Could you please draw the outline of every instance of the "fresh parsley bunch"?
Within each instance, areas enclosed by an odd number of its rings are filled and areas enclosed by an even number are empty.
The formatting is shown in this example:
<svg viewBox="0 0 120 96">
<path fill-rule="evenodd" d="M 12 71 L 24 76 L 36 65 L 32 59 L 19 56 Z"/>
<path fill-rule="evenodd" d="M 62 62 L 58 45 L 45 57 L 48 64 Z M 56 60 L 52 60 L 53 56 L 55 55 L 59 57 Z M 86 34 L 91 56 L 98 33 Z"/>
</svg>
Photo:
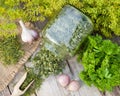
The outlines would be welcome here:
<svg viewBox="0 0 120 96">
<path fill-rule="evenodd" d="M 119 86 L 120 84 L 120 48 L 117 44 L 113 43 L 109 40 L 103 40 L 102 37 L 97 35 L 98 36 L 89 36 L 85 47 L 84 46 L 84 51 L 82 55 L 82 64 L 84 68 L 84 70 L 80 73 L 80 77 L 86 84 L 90 85 L 94 85 L 99 89 L 102 91 L 109 90 L 107 91 L 111 91 L 114 88 L 112 87 Z"/>
</svg>

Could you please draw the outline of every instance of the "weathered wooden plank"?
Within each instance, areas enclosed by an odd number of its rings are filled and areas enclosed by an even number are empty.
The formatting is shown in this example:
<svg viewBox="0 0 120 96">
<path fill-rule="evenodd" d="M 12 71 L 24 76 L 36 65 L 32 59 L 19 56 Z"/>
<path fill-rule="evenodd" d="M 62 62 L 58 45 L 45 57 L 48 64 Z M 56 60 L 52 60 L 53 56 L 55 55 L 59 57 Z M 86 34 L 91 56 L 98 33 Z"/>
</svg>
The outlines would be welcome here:
<svg viewBox="0 0 120 96">
<path fill-rule="evenodd" d="M 37 91 L 36 92 L 37 96 L 48 96 L 49 93 L 49 96 L 65 96 L 62 90 L 62 92 L 61 92 L 56 81 L 55 76 L 49 76 L 43 83 L 41 86 L 41 88 Z"/>
<path fill-rule="evenodd" d="M 81 64 L 78 64 L 77 60 L 76 62 L 76 58 L 70 58 L 72 59 L 68 60 L 65 68 L 63 71 L 63 73 L 68 74 L 71 78 L 72 81 L 74 79 L 80 81 L 81 89 L 80 87 L 79 91 L 75 92 L 71 92 L 66 89 L 68 88 L 64 88 L 61 86 L 60 85 L 57 81 L 56 78 L 57 80 L 57 76 L 51 76 L 44 81 L 40 89 L 38 90 L 36 90 L 36 94 L 32 94 L 31 96 L 48 96 L 49 93 L 49 96 L 102 96 L 102 95 L 97 88 L 93 87 L 95 86 L 90 87 L 84 84 L 79 78 L 79 72 L 83 70 L 83 68 Z M 22 68 L 19 73 L 15 76 L 14 80 L 9 84 L 9 88 L 8 90 L 8 88 L 7 88 L 3 91 L 0 93 L 0 96 L 10 96 L 10 92 L 11 91 L 12 93 L 15 84 L 17 83 L 24 73 L 25 72 L 24 68 Z M 120 96 L 120 91 L 119 87 L 116 87 L 116 88 L 113 92 L 109 93 L 111 92 L 106 92 L 104 96 Z"/>
<path fill-rule="evenodd" d="M 72 74 L 74 74 L 70 71 L 72 70 L 70 69 L 67 61 L 65 61 L 65 68 L 63 69 L 63 73 L 69 75 L 70 77 L 71 78 L 72 78 Z"/>
<path fill-rule="evenodd" d="M 102 95 L 97 88 L 93 87 L 95 86 L 90 87 L 83 83 L 79 78 L 79 71 L 80 73 L 83 69 L 82 65 L 80 64 L 78 64 L 77 60 L 76 62 L 76 57 L 73 58 L 72 57 L 69 61 L 68 59 L 69 65 L 73 74 L 73 79 L 81 81 L 80 82 L 81 87 L 78 92 L 74 92 L 73 91 L 72 96 L 102 96 Z"/>
<path fill-rule="evenodd" d="M 15 77 L 12 81 L 11 83 L 10 81 L 10 84 L 8 86 L 11 93 L 13 92 L 14 88 L 14 87 L 16 84 L 24 74 L 25 72 L 24 67 L 22 67 L 20 71 L 17 73 Z M 30 95 L 33 96 L 35 96 L 35 94 Z"/>
<path fill-rule="evenodd" d="M 61 86 L 60 85 L 57 81 L 57 76 L 51 76 L 45 80 L 42 85 L 40 89 L 36 91 L 37 95 L 38 96 L 48 96 L 49 93 L 49 96 L 71 96 L 68 90 L 67 90 Z M 62 72 L 69 75 L 70 76 L 72 76 L 68 66 L 66 64 L 65 70 Z"/>
<path fill-rule="evenodd" d="M 16 84 L 24 74 L 25 72 L 24 67 L 22 67 L 20 71 L 16 74 L 15 78 L 8 84 L 10 85 L 8 85 L 11 92 L 12 94 L 15 84 L 16 86 Z"/>
<path fill-rule="evenodd" d="M 107 92 L 109 91 L 105 92 L 105 96 L 120 96 L 120 91 L 119 87 L 117 87 L 111 92 Z"/>
<path fill-rule="evenodd" d="M 74 79 L 80 81 L 81 87 L 79 90 L 80 91 L 75 92 L 71 92 L 66 89 L 68 88 L 62 88 L 64 87 L 60 86 L 56 80 L 56 77 L 55 76 L 51 76 L 44 81 L 40 89 L 38 90 L 37 91 L 37 96 L 48 96 L 49 93 L 49 96 L 102 96 L 101 93 L 97 90 L 98 89 L 92 86 L 93 87 L 89 87 L 82 82 L 79 78 L 78 75 L 81 70 L 83 70 L 83 67 L 79 64 L 78 63 L 77 61 L 76 63 L 76 58 L 71 58 L 73 59 L 69 60 L 68 61 L 69 64 L 66 64 L 65 70 L 62 72 L 67 74 L 72 78 L 70 79 Z"/>
<path fill-rule="evenodd" d="M 7 87 L 1 92 L 0 91 L 0 96 L 10 96 L 10 93 Z"/>
<path fill-rule="evenodd" d="M 70 91 L 69 91 L 67 87 L 65 88 L 64 88 L 57 82 L 58 86 L 61 92 L 64 92 L 65 95 L 63 96 L 72 96 Z M 66 65 L 64 71 L 63 69 L 63 73 L 69 75 L 70 77 L 71 79 L 72 77 L 71 68 L 70 70 L 69 66 L 67 62 L 65 62 Z M 57 80 L 57 79 L 56 77 L 56 82 Z M 81 95 L 76 95 L 79 96 Z M 55 95 L 54 94 L 54 96 L 55 96 Z"/>
</svg>

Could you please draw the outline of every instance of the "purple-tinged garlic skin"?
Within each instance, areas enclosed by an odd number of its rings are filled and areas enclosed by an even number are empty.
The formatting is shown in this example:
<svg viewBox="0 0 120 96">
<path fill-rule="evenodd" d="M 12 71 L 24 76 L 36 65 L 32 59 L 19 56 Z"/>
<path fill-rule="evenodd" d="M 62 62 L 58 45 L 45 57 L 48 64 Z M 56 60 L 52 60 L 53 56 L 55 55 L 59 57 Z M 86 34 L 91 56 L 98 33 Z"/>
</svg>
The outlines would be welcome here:
<svg viewBox="0 0 120 96">
<path fill-rule="evenodd" d="M 62 75 L 58 76 L 57 80 L 62 87 L 66 87 L 70 82 L 70 77 L 66 74 L 60 74 Z"/>
<path fill-rule="evenodd" d="M 39 36 L 39 34 L 34 30 L 33 30 L 26 28 L 22 20 L 19 21 L 21 28 L 22 26 L 22 30 L 21 37 L 22 41 L 25 42 L 32 43 L 32 41 L 37 39 Z"/>
<path fill-rule="evenodd" d="M 39 36 L 39 34 L 34 30 L 30 30 L 31 35 L 34 37 L 34 40 L 37 40 Z"/>
</svg>

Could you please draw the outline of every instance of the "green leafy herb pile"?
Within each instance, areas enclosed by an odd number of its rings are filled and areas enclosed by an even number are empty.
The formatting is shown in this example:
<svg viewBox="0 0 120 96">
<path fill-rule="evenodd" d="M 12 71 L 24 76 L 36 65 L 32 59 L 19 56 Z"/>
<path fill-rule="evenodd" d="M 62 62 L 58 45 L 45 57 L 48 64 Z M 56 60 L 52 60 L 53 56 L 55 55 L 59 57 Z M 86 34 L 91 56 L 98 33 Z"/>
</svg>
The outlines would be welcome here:
<svg viewBox="0 0 120 96">
<path fill-rule="evenodd" d="M 13 22 L 7 19 L 8 18 L 3 18 L 3 16 L 0 16 L 0 38 L 4 38 L 3 37 L 7 38 L 11 36 L 16 36 L 18 31 L 17 28 L 17 24 L 16 26 L 15 22 Z"/>
<path fill-rule="evenodd" d="M 52 74 L 57 74 L 62 71 L 62 63 L 61 65 L 62 60 L 56 55 L 48 50 L 47 50 L 44 48 L 43 47 L 37 55 L 36 55 L 32 61 L 35 66 L 35 69 L 33 70 L 37 71 L 39 76 L 43 78 L 44 78 Z"/>
<path fill-rule="evenodd" d="M 109 90 L 107 91 L 111 91 L 113 87 L 120 85 L 120 47 L 116 44 L 113 43 L 109 40 L 103 40 L 101 36 L 95 35 L 97 36 L 89 36 L 87 42 L 85 42 L 86 46 L 84 47 L 84 51 L 82 57 L 82 64 L 84 68 L 84 70 L 80 73 L 80 77 L 86 84 L 91 85 L 93 84 L 94 85 L 99 89 L 102 91 Z M 81 58 L 81 55 L 80 56 Z"/>
<path fill-rule="evenodd" d="M 81 10 L 87 15 L 91 18 L 95 28 L 94 27 L 95 32 L 97 32 L 102 33 L 104 36 L 111 37 L 113 32 L 115 34 L 119 36 L 120 36 L 120 0 L 82 0 L 82 7 L 79 9 Z"/>
<path fill-rule="evenodd" d="M 35 89 L 40 87 L 41 84 L 44 79 L 50 75 L 54 74 L 58 74 L 58 73 L 62 72 L 62 68 L 64 67 L 64 64 L 62 64 L 63 60 L 59 57 L 55 55 L 48 50 L 47 50 L 43 47 L 36 55 L 32 60 L 32 61 L 34 65 L 34 67 L 30 68 L 26 67 L 28 71 L 28 75 L 27 79 L 22 86 L 22 89 L 24 89 L 24 87 L 28 85 L 31 80 L 35 80 L 34 81 L 33 87 L 32 85 L 31 88 L 27 91 L 25 96 L 27 96 L 27 94 L 31 94 L 32 91 L 33 93 Z"/>
<path fill-rule="evenodd" d="M 112 32 L 113 33 L 119 36 L 120 36 L 120 9 L 119 4 L 120 6 L 120 1 L 118 0 L 1 0 L 0 5 L 0 24 L 4 19 L 8 18 L 7 19 L 12 25 L 10 26 L 15 26 L 14 21 L 17 19 L 21 19 L 21 18 L 26 21 L 37 21 L 41 20 L 42 21 L 46 18 L 44 17 L 50 18 L 57 14 L 64 5 L 69 4 L 74 6 L 80 10 L 91 18 L 95 28 L 95 32 L 99 32 L 108 37 L 112 36 Z M 7 29 L 9 25 L 9 23 L 5 21 L 4 23 L 4 27 L 2 24 L 0 27 L 0 28 Z M 0 35 L 3 31 L 3 29 L 1 33 L 0 31 Z"/>
<path fill-rule="evenodd" d="M 6 33 L 12 32 L 10 33 L 14 32 L 15 26 L 15 21 L 21 19 L 25 21 L 44 21 L 45 19 L 45 17 L 50 18 L 54 16 L 57 12 L 59 12 L 62 7 L 68 3 L 73 4 L 79 4 L 79 0 L 0 0 L 0 26 L 1 24 L 0 29 L 3 29 L 0 31 L 0 35 L 6 35 L 1 33 L 5 33 L 6 30 Z M 14 26 L 14 30 L 13 28 Z"/>
<path fill-rule="evenodd" d="M 0 62 L 4 63 L 2 64 L 7 64 L 7 65 L 11 64 L 15 64 L 17 61 L 18 63 L 18 61 L 23 54 L 23 51 L 21 49 L 21 45 L 17 37 L 15 36 L 16 37 L 11 36 L 7 38 L 1 38 L 0 41 Z"/>
</svg>

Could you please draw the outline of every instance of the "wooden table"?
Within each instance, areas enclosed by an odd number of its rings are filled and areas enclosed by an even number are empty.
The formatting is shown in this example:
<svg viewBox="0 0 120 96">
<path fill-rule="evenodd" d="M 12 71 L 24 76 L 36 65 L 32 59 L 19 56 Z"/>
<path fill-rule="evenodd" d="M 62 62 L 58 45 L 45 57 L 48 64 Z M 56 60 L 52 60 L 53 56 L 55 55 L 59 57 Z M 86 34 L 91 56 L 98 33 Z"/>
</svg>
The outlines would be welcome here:
<svg viewBox="0 0 120 96">
<path fill-rule="evenodd" d="M 70 92 L 68 91 L 64 88 L 60 86 L 56 80 L 56 76 L 50 76 L 47 78 L 46 79 L 43 83 L 40 89 L 38 90 L 33 94 L 30 96 L 120 96 L 120 87 L 116 87 L 113 91 L 114 92 L 107 92 L 103 93 L 99 91 L 96 87 L 92 86 L 90 87 L 83 83 L 79 78 L 79 72 L 83 70 L 83 69 L 82 65 L 77 62 L 75 57 L 74 57 L 70 59 L 65 61 L 66 65 L 65 69 L 62 71 L 67 74 L 73 79 L 79 80 L 81 85 L 81 89 L 80 87 L 79 91 L 75 92 Z M 1 92 L 0 91 L 0 96 L 10 96 L 11 92 L 12 93 L 14 85 L 16 84 L 25 72 L 24 67 L 25 66 L 23 66 L 20 71 L 16 75 L 13 81 Z M 46 22 L 39 22 L 35 23 L 35 26 L 39 28 L 41 31 L 46 24 L 48 20 L 44 21 Z M 27 62 L 26 64 L 30 63 L 31 62 Z"/>
<path fill-rule="evenodd" d="M 30 96 L 120 96 L 120 88 L 118 87 L 114 88 L 116 89 L 112 91 L 114 92 L 108 93 L 110 92 L 105 92 L 104 94 L 97 89 L 96 87 L 92 86 L 90 87 L 85 84 L 80 80 L 78 76 L 79 76 L 79 72 L 83 70 L 83 68 L 81 64 L 77 64 L 79 63 L 77 62 L 75 57 L 74 57 L 70 59 L 65 61 L 66 62 L 66 66 L 64 70 L 63 69 L 63 73 L 65 73 L 69 75 L 72 79 L 75 79 L 80 81 L 81 87 L 79 90 L 80 91 L 75 92 L 71 92 L 60 86 L 56 80 L 56 76 L 50 76 L 47 78 L 46 79 L 43 83 L 40 89 L 38 90 L 36 90 L 36 92 Z M 25 72 L 24 68 L 25 67 L 21 68 L 20 72 L 19 72 L 11 83 L 7 86 L 5 90 L 0 93 L 0 96 L 10 96 L 11 92 L 12 94 L 13 88 L 14 86 L 24 73 Z M 31 62 L 26 62 L 29 63 Z"/>
</svg>

